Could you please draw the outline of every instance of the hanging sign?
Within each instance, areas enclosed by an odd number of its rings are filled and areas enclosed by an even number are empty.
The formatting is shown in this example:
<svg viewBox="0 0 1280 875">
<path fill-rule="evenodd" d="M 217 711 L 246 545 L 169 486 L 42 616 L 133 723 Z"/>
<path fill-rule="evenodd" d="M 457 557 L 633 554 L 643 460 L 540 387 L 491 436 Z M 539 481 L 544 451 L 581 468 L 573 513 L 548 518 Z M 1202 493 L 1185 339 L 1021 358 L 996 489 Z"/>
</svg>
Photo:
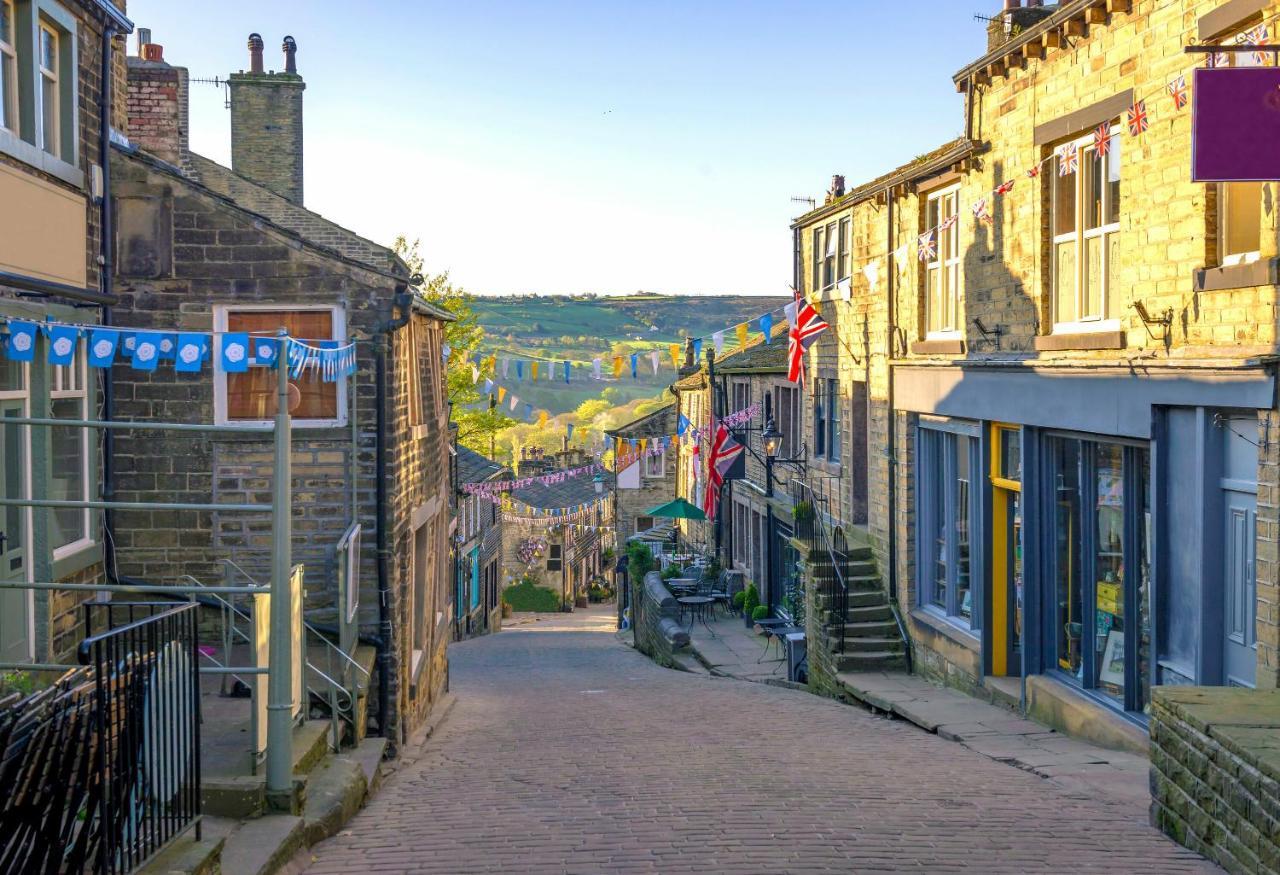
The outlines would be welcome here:
<svg viewBox="0 0 1280 875">
<path fill-rule="evenodd" d="M 1280 180 L 1280 150 L 1276 145 L 1280 140 L 1280 67 L 1226 67 L 1194 70 L 1192 118 L 1192 180 L 1196 182 L 1271 181 Z"/>
</svg>

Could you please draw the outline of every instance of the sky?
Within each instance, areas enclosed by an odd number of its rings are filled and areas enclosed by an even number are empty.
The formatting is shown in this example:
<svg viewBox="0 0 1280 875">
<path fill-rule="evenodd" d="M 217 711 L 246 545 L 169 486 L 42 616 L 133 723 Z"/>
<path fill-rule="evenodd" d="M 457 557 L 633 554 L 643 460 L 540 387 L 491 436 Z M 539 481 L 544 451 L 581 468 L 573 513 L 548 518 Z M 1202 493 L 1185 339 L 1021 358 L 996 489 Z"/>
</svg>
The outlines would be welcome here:
<svg viewBox="0 0 1280 875">
<path fill-rule="evenodd" d="M 973 15 L 997 13 L 1000 0 L 855 0 L 815 6 L 786 0 L 595 0 L 470 0 L 466 3 L 404 0 L 223 0 L 216 4 L 151 0 L 129 0 L 128 13 L 193 79 L 221 77 L 248 67 L 247 34 L 264 35 L 267 69 L 282 68 L 281 42 L 286 33 L 296 38 L 298 71 L 307 82 L 304 110 L 306 206 L 375 241 L 388 245 L 399 233 L 420 240 L 429 270 L 476 294 L 562 293 L 783 294 L 791 280 L 791 219 L 808 208 L 792 197 L 821 197 L 836 172 L 854 187 L 963 133 L 962 101 L 949 77 L 985 50 L 985 25 Z M 229 165 L 229 117 L 220 87 L 196 83 L 191 87 L 192 150 Z"/>
</svg>

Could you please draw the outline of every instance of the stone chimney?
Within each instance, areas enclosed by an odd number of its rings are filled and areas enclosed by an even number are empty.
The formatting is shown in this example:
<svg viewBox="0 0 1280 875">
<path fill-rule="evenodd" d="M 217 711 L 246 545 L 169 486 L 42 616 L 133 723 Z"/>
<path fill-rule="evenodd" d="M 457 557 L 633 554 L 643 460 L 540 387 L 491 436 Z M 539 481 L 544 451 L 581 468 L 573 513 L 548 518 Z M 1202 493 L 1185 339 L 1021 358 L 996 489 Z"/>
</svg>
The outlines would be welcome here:
<svg viewBox="0 0 1280 875">
<path fill-rule="evenodd" d="M 296 59 L 297 43 L 290 35 L 283 39 L 285 72 L 265 71 L 263 61 L 264 41 L 257 33 L 249 36 L 250 70 L 229 75 L 232 169 L 298 205 L 304 204 L 303 165 L 303 93 L 306 84 L 297 73 Z"/>
<path fill-rule="evenodd" d="M 139 28 L 138 56 L 126 58 L 127 72 L 126 106 L 128 119 L 126 133 L 132 143 L 158 158 L 179 167 L 185 164 L 189 148 L 188 72 L 186 68 L 172 66 L 165 62 L 163 46 L 152 41 L 150 29 Z"/>
<path fill-rule="evenodd" d="M 1027 0 L 1024 6 L 1021 0 L 1005 0 L 1002 12 L 990 20 L 987 27 L 988 43 L 988 51 L 993 51 L 1027 28 L 1051 14 L 1053 10 L 1044 7 L 1042 0 Z"/>
<path fill-rule="evenodd" d="M 825 194 L 824 204 L 831 204 L 845 195 L 845 176 L 838 174 L 832 176 L 831 186 Z"/>
</svg>

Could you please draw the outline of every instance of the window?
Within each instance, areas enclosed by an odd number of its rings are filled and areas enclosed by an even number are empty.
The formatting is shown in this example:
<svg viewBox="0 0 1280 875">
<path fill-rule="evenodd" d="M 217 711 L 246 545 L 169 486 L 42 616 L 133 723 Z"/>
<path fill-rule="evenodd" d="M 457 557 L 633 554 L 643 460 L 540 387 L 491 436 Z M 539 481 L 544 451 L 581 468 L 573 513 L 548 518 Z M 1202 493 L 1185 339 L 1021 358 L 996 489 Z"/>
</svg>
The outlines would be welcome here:
<svg viewBox="0 0 1280 875">
<path fill-rule="evenodd" d="M 37 114 L 37 145 L 49 154 L 58 155 L 60 151 L 60 118 L 59 55 L 60 41 L 58 33 L 50 26 L 42 22 L 39 29 L 39 110 Z"/>
<path fill-rule="evenodd" d="M 827 423 L 827 401 L 823 387 L 825 380 L 815 378 L 813 392 L 813 417 L 814 455 L 819 458 L 825 457 L 826 452 L 828 428 Z"/>
<path fill-rule="evenodd" d="M 779 457 L 795 457 L 799 452 L 801 444 L 800 434 L 801 428 L 800 394 L 798 388 L 787 386 L 774 386 L 775 412 L 777 416 L 776 427 L 783 437 L 779 452 Z"/>
<path fill-rule="evenodd" d="M 407 601 L 411 608 L 412 613 L 408 620 L 412 650 L 419 652 L 423 651 L 427 648 L 428 635 L 427 614 L 430 596 L 429 589 L 431 567 L 430 522 L 420 525 L 413 533 L 413 547 L 411 575 L 411 594 Z"/>
<path fill-rule="evenodd" d="M 958 228 L 959 223 L 957 218 L 946 228 L 935 231 L 936 252 L 933 258 L 926 262 L 926 334 L 931 335 L 956 333 L 961 330 L 959 310 L 959 288 L 961 276 L 961 260 Z M 958 216 L 959 185 L 929 195 L 927 201 L 926 220 L 928 228 L 938 229 L 948 220 Z"/>
<path fill-rule="evenodd" d="M 823 458 L 837 463 L 840 459 L 840 442 L 841 438 L 838 381 L 832 378 L 819 378 L 814 381 L 814 457 Z"/>
<path fill-rule="evenodd" d="M 268 307 L 229 308 L 215 305 L 214 330 L 273 334 L 283 326 L 293 337 L 310 341 L 342 341 L 346 335 L 342 308 L 329 306 L 283 309 Z M 257 366 L 255 357 L 251 357 L 248 372 L 227 374 L 219 372 L 215 379 L 215 408 L 219 422 L 270 422 L 275 415 L 277 378 L 276 369 Z M 346 420 L 346 381 L 326 382 L 318 369 L 308 369 L 300 378 L 290 380 L 290 412 L 295 418 L 295 425 L 343 425 Z"/>
<path fill-rule="evenodd" d="M 826 243 L 823 260 L 823 289 L 827 288 L 835 284 L 836 277 L 837 241 L 837 225 L 833 223 L 826 226 L 825 233 Z"/>
<path fill-rule="evenodd" d="M 1056 327 L 1073 330 L 1119 317 L 1119 294 L 1112 294 L 1111 284 L 1118 265 L 1118 237 L 1120 209 L 1121 149 L 1123 139 L 1119 127 L 1111 127 L 1106 155 L 1098 156 L 1092 133 L 1059 148 L 1052 164 L 1053 319 Z M 1062 167 L 1076 166 L 1063 176 Z"/>
<path fill-rule="evenodd" d="M 748 509 L 745 504 L 735 503 L 733 509 L 732 543 L 733 559 L 734 567 L 746 568 L 749 554 L 750 534 L 748 527 Z"/>
<path fill-rule="evenodd" d="M 651 530 L 654 526 L 654 518 L 650 516 L 637 516 L 635 523 L 635 530 L 637 533 Z"/>
<path fill-rule="evenodd" d="M 18 114 L 18 71 L 15 41 L 14 5 L 8 0 L 0 0 L 0 127 L 17 134 L 19 129 Z"/>
<path fill-rule="evenodd" d="M 740 411 L 750 406 L 751 402 L 751 387 L 749 382 L 744 380 L 735 380 L 732 385 L 732 410 L 735 412 Z"/>
<path fill-rule="evenodd" d="M 848 278 L 850 274 L 850 245 L 851 219 L 845 218 L 840 221 L 839 226 L 837 254 L 837 282 Z"/>
<path fill-rule="evenodd" d="M 69 501 L 90 501 L 90 443 L 88 430 L 79 426 L 58 426 L 50 428 L 51 471 L 49 493 L 51 499 Z M 50 408 L 53 419 L 88 419 L 88 394 L 86 386 L 86 360 L 78 345 L 72 365 L 51 367 Z M 91 544 L 91 515 L 87 508 L 57 508 L 52 511 L 50 537 L 55 559 Z"/>
<path fill-rule="evenodd" d="M 658 479 L 664 477 L 666 472 L 666 451 L 665 448 L 659 452 L 646 454 L 642 471 L 645 478 Z"/>
<path fill-rule="evenodd" d="M 549 544 L 548 556 L 546 566 L 547 571 L 560 571 L 562 568 L 562 546 L 559 544 Z"/>
<path fill-rule="evenodd" d="M 1052 436 L 1047 443 L 1054 501 L 1048 550 L 1052 571 L 1046 583 L 1054 610 L 1052 621 L 1053 653 L 1048 662 L 1085 688 L 1093 690 L 1125 710 L 1143 710 L 1147 704 L 1150 663 L 1149 593 L 1150 544 L 1146 542 L 1150 525 L 1149 488 L 1149 453 L 1146 447 Z"/>
<path fill-rule="evenodd" d="M 1226 266 L 1256 261 L 1260 255 L 1262 203 L 1262 182 L 1231 182 L 1218 184 L 1218 224 L 1217 233 L 1220 264 Z M 1215 59 L 1214 63 L 1219 66 L 1248 67 L 1261 65 L 1259 59 L 1254 58 L 1251 52 L 1229 52 Z M 1248 42 L 1252 37 L 1247 34 L 1241 34 L 1227 41 Z"/>
<path fill-rule="evenodd" d="M 980 629 L 981 614 L 975 602 L 979 591 L 971 586 L 974 569 L 972 522 L 980 517 L 977 492 L 972 488 L 975 474 L 980 468 L 977 438 L 965 433 L 922 427 L 918 431 L 917 505 L 919 564 L 919 604 L 926 609 L 942 615 L 967 628 Z"/>
</svg>

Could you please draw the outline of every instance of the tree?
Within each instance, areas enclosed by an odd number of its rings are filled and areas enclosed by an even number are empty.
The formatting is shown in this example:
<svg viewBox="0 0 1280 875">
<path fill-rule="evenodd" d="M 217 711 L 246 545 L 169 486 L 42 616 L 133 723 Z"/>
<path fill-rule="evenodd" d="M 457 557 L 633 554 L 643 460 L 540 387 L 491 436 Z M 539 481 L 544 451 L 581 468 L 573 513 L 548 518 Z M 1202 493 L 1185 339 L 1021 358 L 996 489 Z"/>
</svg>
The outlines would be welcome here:
<svg viewBox="0 0 1280 875">
<path fill-rule="evenodd" d="M 415 292 L 426 301 L 451 313 L 456 321 L 444 323 L 444 341 L 451 349 L 446 370 L 447 395 L 451 408 L 451 419 L 457 426 L 457 442 L 479 453 L 490 454 L 493 440 L 498 433 L 517 423 L 506 415 L 481 391 L 482 385 L 473 378 L 473 355 L 479 352 L 485 338 L 485 333 L 471 305 L 471 296 L 462 289 L 450 284 L 448 272 L 427 275 L 419 240 L 410 241 L 402 235 L 396 238 L 392 248 L 405 261 L 411 275 L 420 275 L 425 279 Z M 494 377 L 493 371 L 486 364 L 481 367 L 480 381 Z"/>
</svg>

